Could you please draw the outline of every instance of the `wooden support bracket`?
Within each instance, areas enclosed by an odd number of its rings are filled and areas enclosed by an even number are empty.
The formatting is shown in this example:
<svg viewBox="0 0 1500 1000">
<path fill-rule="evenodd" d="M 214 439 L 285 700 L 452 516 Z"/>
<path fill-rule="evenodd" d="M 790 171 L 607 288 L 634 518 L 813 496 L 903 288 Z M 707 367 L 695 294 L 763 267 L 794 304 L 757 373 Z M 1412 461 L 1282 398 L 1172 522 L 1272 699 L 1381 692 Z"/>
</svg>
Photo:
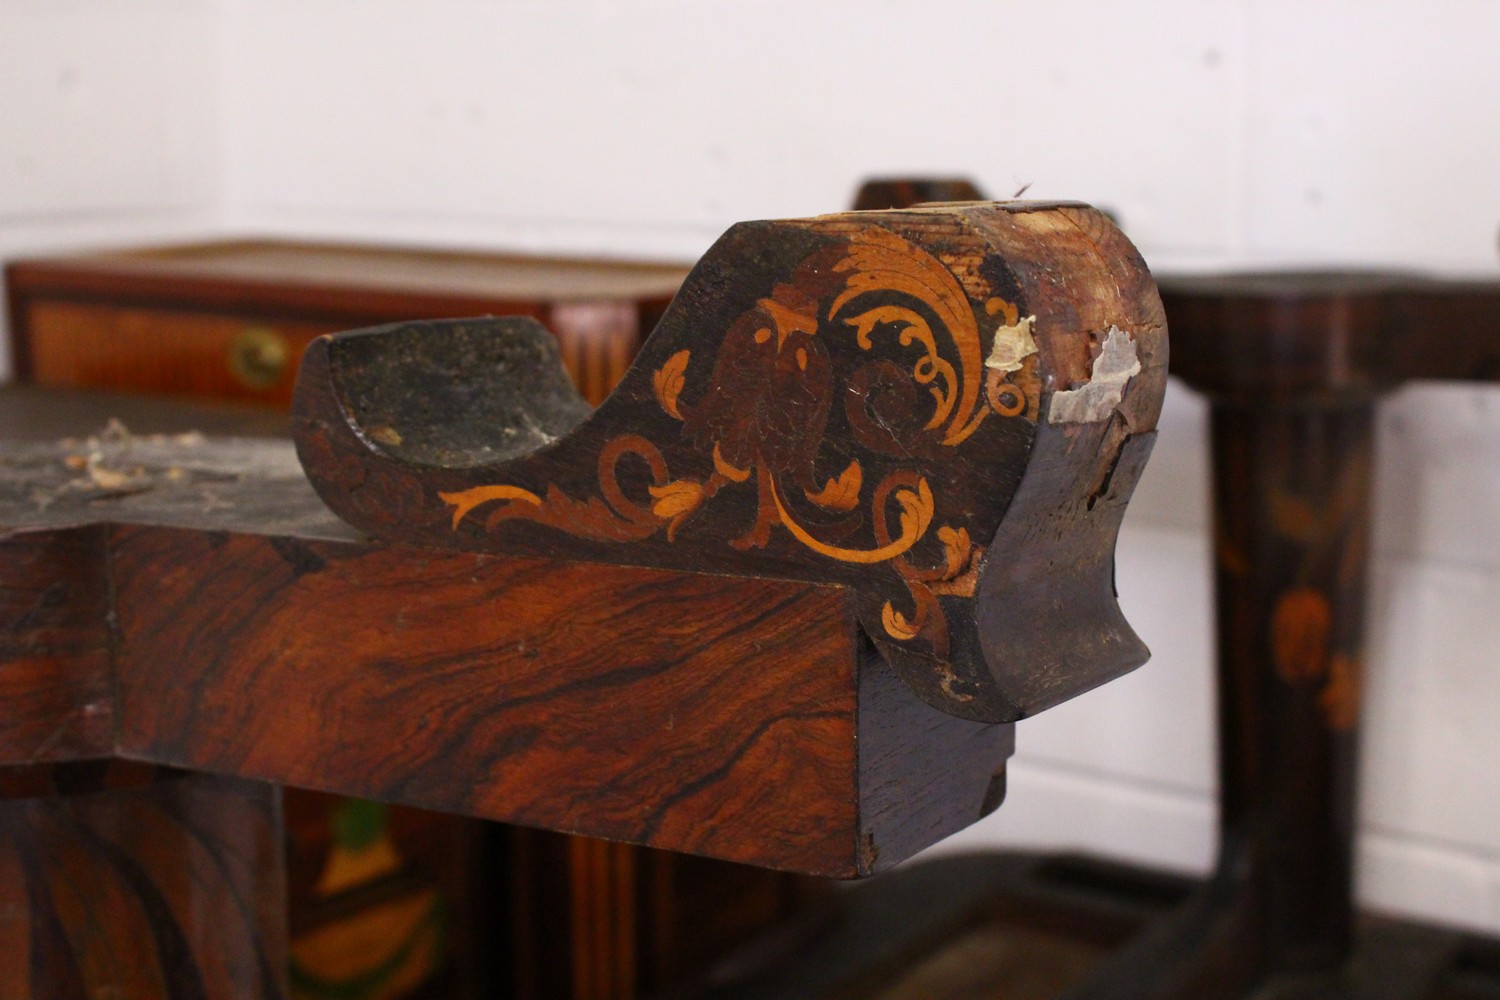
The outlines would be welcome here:
<svg viewBox="0 0 1500 1000">
<path fill-rule="evenodd" d="M 296 402 L 297 463 L 289 445 L 187 436 L 4 446 L 0 482 L 0 687 L 13 707 L 0 721 L 0 765 L 116 758 L 321 789 L 816 874 L 851 878 L 883 870 L 998 806 L 1015 721 L 1137 666 L 1147 653 L 1118 612 L 1111 578 L 1114 534 L 1151 442 L 1165 378 L 1166 342 L 1160 304 L 1146 268 L 1118 230 L 1085 205 L 977 204 L 735 226 L 698 265 L 617 391 L 592 413 L 564 383 L 551 340 L 527 320 L 473 320 L 410 324 L 319 339 L 305 357 Z"/>
<path fill-rule="evenodd" d="M 1151 447 L 1165 377 L 1166 335 L 1156 288 L 1135 250 L 1105 217 L 1081 205 L 976 203 L 735 226 L 699 262 L 616 392 L 593 413 L 572 393 L 547 332 L 529 320 L 410 323 L 323 338 L 308 348 L 294 408 L 299 454 L 320 497 L 343 519 L 378 538 L 427 546 L 837 585 L 850 588 L 861 632 L 922 699 L 945 713 L 976 721 L 1011 722 L 1051 706 L 1141 664 L 1148 653 L 1118 611 L 1113 586 L 1113 543 L 1124 508 Z"/>
</svg>

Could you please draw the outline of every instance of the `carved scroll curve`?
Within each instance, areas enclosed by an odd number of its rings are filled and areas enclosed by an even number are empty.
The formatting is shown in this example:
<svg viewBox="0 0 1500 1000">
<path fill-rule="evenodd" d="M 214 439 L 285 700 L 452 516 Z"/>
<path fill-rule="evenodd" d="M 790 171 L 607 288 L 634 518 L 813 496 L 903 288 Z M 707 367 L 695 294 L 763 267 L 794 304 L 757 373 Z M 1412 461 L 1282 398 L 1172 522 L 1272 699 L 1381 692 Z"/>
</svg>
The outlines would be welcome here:
<svg viewBox="0 0 1500 1000">
<path fill-rule="evenodd" d="M 1140 663 L 1145 654 L 1106 593 L 1114 528 L 1139 462 L 1108 482 L 1124 439 L 1150 434 L 1162 387 L 1165 350 L 1154 285 L 1123 237 L 1082 206 L 975 205 L 737 225 L 701 261 L 615 393 L 594 413 L 556 402 L 522 447 L 486 444 L 481 431 L 448 412 L 496 398 L 472 367 L 442 361 L 443 344 L 504 339 L 505 394 L 519 413 L 487 431 L 491 439 L 527 422 L 526 396 L 558 378 L 550 339 L 531 321 L 457 321 L 383 329 L 392 358 L 425 358 L 436 374 L 423 381 L 424 407 L 467 427 L 435 436 L 468 438 L 451 462 L 439 447 L 415 451 L 373 433 L 364 381 L 409 382 L 412 370 L 383 366 L 368 332 L 351 337 L 370 349 L 342 355 L 341 340 L 315 342 L 304 365 L 298 396 L 299 450 L 318 491 L 342 517 L 381 537 L 449 547 L 838 583 L 852 588 L 864 631 L 920 696 L 949 713 L 984 721 L 1011 721 Z M 1085 387 L 1110 329 L 1140 361 L 1095 421 L 1047 424 L 1053 397 Z M 1020 588 L 1035 597 L 1039 627 L 1076 626 L 1066 662 L 1033 670 L 1003 633 L 1017 627 L 993 608 Z M 1027 569 L 1040 529 L 1053 514 L 1078 523 L 1084 559 L 1039 576 Z M 1078 585 L 1095 594 L 1073 617 L 1061 592 Z M 1086 638 L 1101 629 L 1115 639 L 1098 662 Z M 1081 287 L 1101 300 L 1086 307 L 1068 299 Z M 1112 503 L 1092 513 L 1103 475 Z M 395 405 L 390 423 L 397 438 L 409 438 Z"/>
</svg>

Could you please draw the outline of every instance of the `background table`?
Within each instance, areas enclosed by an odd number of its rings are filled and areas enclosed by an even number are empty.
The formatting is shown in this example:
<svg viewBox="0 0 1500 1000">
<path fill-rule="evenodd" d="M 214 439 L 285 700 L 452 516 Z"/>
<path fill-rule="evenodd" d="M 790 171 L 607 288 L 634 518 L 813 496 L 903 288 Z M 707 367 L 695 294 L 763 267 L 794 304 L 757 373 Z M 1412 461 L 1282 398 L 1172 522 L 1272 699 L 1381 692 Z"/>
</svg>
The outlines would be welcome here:
<svg viewBox="0 0 1500 1000">
<path fill-rule="evenodd" d="M 227 241 L 14 261 L 7 267 L 6 278 L 17 379 L 33 384 L 244 400 L 286 407 L 298 359 L 309 340 L 324 333 L 410 319 L 488 315 L 532 315 L 553 330 L 587 400 L 597 404 L 614 384 L 687 273 L 681 264 L 537 257 L 279 241 Z"/>
</svg>

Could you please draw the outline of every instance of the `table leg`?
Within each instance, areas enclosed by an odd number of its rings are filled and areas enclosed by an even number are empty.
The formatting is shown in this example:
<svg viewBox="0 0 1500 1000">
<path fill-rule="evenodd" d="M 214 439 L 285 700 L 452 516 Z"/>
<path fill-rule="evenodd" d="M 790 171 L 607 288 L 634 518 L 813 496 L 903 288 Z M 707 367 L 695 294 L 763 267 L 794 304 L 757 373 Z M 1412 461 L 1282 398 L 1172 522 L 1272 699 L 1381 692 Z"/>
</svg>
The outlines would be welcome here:
<svg viewBox="0 0 1500 1000">
<path fill-rule="evenodd" d="M 1212 420 L 1219 681 L 1222 864 L 1239 872 L 1252 917 L 1252 935 L 1243 946 L 1255 949 L 1262 974 L 1303 973 L 1337 968 L 1349 957 L 1353 936 L 1352 866 L 1357 744 L 1371 496 L 1373 399 L 1275 406 L 1215 404 Z"/>
</svg>

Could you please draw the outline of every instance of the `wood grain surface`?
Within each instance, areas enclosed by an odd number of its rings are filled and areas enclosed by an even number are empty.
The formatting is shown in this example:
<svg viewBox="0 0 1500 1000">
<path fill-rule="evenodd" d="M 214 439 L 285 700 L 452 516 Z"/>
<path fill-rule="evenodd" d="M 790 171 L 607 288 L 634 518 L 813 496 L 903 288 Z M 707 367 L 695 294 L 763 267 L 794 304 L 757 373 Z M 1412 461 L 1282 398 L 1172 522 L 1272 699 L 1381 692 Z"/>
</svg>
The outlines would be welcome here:
<svg viewBox="0 0 1500 1000">
<path fill-rule="evenodd" d="M 830 588 L 536 561 L 123 528 L 115 555 L 123 752 L 201 770 L 224 772 L 757 863 L 833 874 L 853 872 L 857 807 L 853 634 L 843 593 Z"/>
<path fill-rule="evenodd" d="M 104 527 L 90 526 L 70 530 L 0 533 L 0 707 L 0 765 L 31 764 L 109 755 L 114 747 L 111 650 L 108 626 L 109 601 Z"/>
<path fill-rule="evenodd" d="M 53 697 L 16 725 L 14 762 L 25 761 L 65 723 L 102 718 L 95 744 L 55 743 L 55 756 L 111 754 L 688 851 L 771 867 L 852 877 L 873 872 L 976 820 L 993 802 L 992 786 L 1011 749 L 1011 727 L 962 721 L 921 703 L 859 636 L 851 595 L 840 585 L 393 546 L 364 541 L 326 512 L 297 471 L 288 441 L 116 435 L 52 443 L 0 445 L 0 523 L 14 526 L 0 538 L 49 556 L 45 563 L 14 561 L 6 600 L 16 621 L 32 620 L 39 601 L 57 621 L 82 623 L 104 653 L 88 687 L 64 672 Z M 19 645 L 7 647 L 0 675 L 32 679 L 37 669 Z M 48 633 L 57 660 L 68 633 Z M 104 566 L 109 572 L 108 601 L 97 587 Z M 66 546 L 79 538 L 96 538 L 94 549 Z"/>
<path fill-rule="evenodd" d="M 142 784 L 40 798 L 0 799 L 0 996 L 15 1000 L 97 1000 L 101 998 L 160 998 L 164 1000 L 215 1000 L 245 997 L 280 1000 L 286 996 L 284 890 L 277 791 L 252 782 L 179 773 L 162 773 Z"/>
</svg>

